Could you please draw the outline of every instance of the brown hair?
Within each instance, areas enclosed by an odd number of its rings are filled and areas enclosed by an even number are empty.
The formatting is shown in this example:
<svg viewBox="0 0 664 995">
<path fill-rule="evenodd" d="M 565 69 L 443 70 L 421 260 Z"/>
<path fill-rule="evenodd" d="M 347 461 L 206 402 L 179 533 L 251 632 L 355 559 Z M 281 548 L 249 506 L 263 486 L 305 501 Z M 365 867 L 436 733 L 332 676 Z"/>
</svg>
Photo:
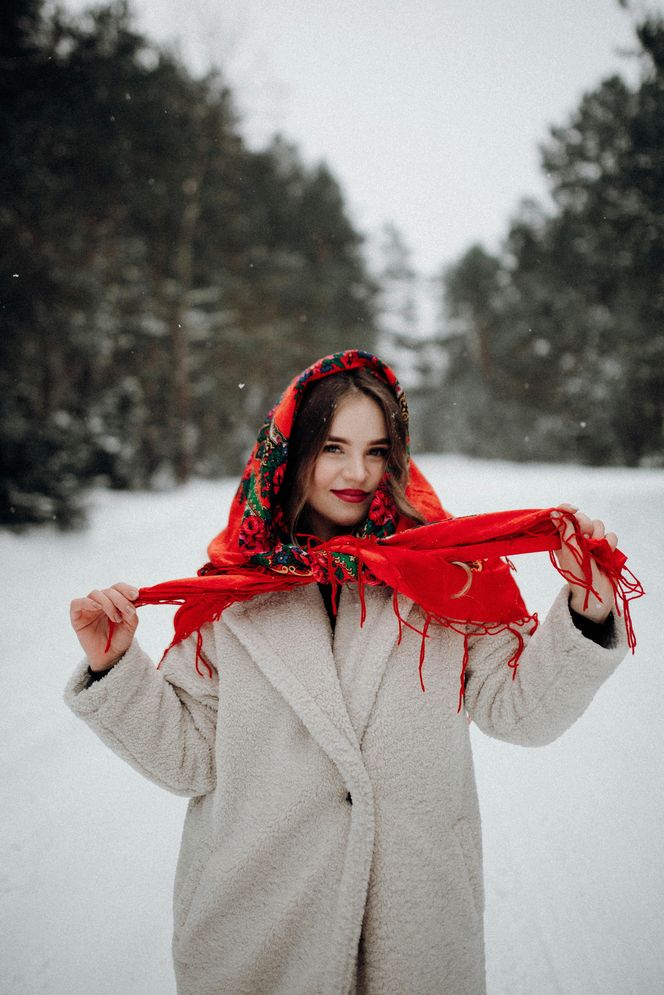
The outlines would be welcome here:
<svg viewBox="0 0 664 995">
<path fill-rule="evenodd" d="M 399 512 L 418 524 L 424 524 L 425 520 L 406 498 L 405 493 L 408 477 L 407 428 L 398 400 L 388 385 L 365 369 L 360 368 L 328 376 L 313 383 L 305 393 L 296 416 L 289 441 L 288 465 L 278 500 L 284 514 L 286 529 L 293 538 L 306 505 L 306 496 L 315 462 L 324 445 L 332 419 L 342 402 L 349 396 L 363 394 L 373 400 L 382 411 L 390 444 L 386 470 L 386 482 Z"/>
</svg>

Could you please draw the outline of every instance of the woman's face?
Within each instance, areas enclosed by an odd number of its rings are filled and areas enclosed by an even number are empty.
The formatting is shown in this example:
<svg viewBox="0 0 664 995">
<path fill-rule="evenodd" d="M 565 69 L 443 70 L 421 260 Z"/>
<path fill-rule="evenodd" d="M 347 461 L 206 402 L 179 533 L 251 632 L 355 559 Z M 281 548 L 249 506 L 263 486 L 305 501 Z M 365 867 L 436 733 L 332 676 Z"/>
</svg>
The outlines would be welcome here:
<svg viewBox="0 0 664 995">
<path fill-rule="evenodd" d="M 307 506 L 309 526 L 314 534 L 323 540 L 351 531 L 366 518 L 374 493 L 384 474 L 389 453 L 389 442 L 384 416 L 377 403 L 364 394 L 353 394 L 341 402 L 332 420 L 326 440 L 314 466 L 307 494 Z"/>
</svg>

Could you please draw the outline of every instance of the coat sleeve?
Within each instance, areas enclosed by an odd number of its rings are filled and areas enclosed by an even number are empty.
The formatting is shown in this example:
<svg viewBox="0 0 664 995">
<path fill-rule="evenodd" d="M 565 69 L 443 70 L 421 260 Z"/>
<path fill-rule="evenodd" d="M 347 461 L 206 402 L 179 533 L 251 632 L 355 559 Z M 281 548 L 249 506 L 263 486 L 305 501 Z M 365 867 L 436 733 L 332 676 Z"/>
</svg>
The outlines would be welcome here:
<svg viewBox="0 0 664 995">
<path fill-rule="evenodd" d="M 514 636 L 509 632 L 494 636 L 470 636 L 465 688 L 465 706 L 470 717 L 487 735 L 521 745 L 544 745 L 556 739 L 584 712 L 599 688 L 625 656 L 628 648 L 623 618 L 615 617 L 613 635 L 607 646 L 603 646 L 586 637 L 574 624 L 568 607 L 569 589 L 565 586 L 554 602 L 546 618 L 527 643 L 514 678 L 506 663 L 515 648 Z"/>
<path fill-rule="evenodd" d="M 135 640 L 120 661 L 100 680 L 89 684 L 87 658 L 79 665 L 66 686 L 64 696 L 66 704 L 117 754 L 150 780 L 178 795 L 196 797 L 210 792 L 216 784 L 215 747 L 218 694 L 217 670 L 212 666 L 212 677 L 198 675 L 195 664 L 196 635 L 171 648 L 159 670 Z M 204 658 L 210 663 L 211 626 L 202 628 Z"/>
</svg>

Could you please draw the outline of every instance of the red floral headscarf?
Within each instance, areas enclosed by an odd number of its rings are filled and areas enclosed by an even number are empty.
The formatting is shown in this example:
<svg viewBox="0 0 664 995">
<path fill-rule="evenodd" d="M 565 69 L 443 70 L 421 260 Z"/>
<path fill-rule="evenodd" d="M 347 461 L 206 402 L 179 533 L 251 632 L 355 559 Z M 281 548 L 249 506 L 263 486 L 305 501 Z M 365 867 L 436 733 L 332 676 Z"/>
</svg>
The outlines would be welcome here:
<svg viewBox="0 0 664 995">
<path fill-rule="evenodd" d="M 386 383 L 394 393 L 405 427 L 408 448 L 408 410 L 405 395 L 392 370 L 378 358 L 365 351 L 351 350 L 323 358 L 293 380 L 263 424 L 234 499 L 227 526 L 211 543 L 208 550 L 210 561 L 199 573 L 206 575 L 218 574 L 227 568 L 250 564 L 280 574 L 311 576 L 313 569 L 316 581 L 322 579 L 308 548 L 294 544 L 286 529 L 278 499 L 285 475 L 293 426 L 302 399 L 308 387 L 314 382 L 341 372 L 364 368 Z M 374 494 L 366 519 L 355 534 L 362 538 L 383 539 L 414 524 L 398 514 L 386 477 Z M 449 518 L 432 489 L 411 462 L 407 495 L 428 522 Z M 338 580 L 356 579 L 356 567 L 337 558 Z"/>
<path fill-rule="evenodd" d="M 293 380 L 263 424 L 232 504 L 227 525 L 208 547 L 209 562 L 193 577 L 141 588 L 136 605 L 164 603 L 180 605 L 174 620 L 175 635 L 171 645 L 198 632 L 197 669 L 208 666 L 201 654 L 201 625 L 218 619 L 228 606 L 266 592 L 287 591 L 312 582 L 332 584 L 335 594 L 341 584 L 356 583 L 362 598 L 364 584 L 388 586 L 394 593 L 394 611 L 402 631 L 396 593 L 402 593 L 418 604 L 423 614 L 419 668 L 421 685 L 427 633 L 432 622 L 453 629 L 463 635 L 465 652 L 460 681 L 459 709 L 463 698 L 469 627 L 475 635 L 492 635 L 508 629 L 515 635 L 515 651 L 507 662 L 515 675 L 526 632 L 532 633 L 537 625 L 537 615 L 528 613 L 504 555 L 548 550 L 555 565 L 552 551 L 560 546 L 560 535 L 551 519 L 551 509 L 502 512 L 454 519 L 444 510 L 431 486 L 410 459 L 406 498 L 428 524 L 417 527 L 397 511 L 386 476 L 376 490 L 366 519 L 353 535 L 338 536 L 324 543 L 293 544 L 286 531 L 278 498 L 287 465 L 291 433 L 301 400 L 310 383 L 343 371 L 364 368 L 391 387 L 408 430 L 408 412 L 405 395 L 392 370 L 378 358 L 363 350 L 351 350 L 321 359 Z M 564 513 L 574 525 L 579 576 L 565 576 L 592 591 L 590 557 L 598 559 L 623 603 L 632 649 L 635 642 L 629 618 L 628 600 L 644 592 L 626 567 L 624 554 L 611 550 L 606 541 L 583 538 L 571 513 Z"/>
</svg>

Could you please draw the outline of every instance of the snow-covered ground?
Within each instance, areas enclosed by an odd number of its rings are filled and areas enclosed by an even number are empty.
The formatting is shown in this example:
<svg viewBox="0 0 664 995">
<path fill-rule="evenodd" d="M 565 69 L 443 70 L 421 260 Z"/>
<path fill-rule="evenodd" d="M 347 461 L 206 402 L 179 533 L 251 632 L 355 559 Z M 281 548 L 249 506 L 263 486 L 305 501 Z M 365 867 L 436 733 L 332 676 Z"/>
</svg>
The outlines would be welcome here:
<svg viewBox="0 0 664 995">
<path fill-rule="evenodd" d="M 205 558 L 205 543 L 223 523 L 234 483 L 195 483 L 173 494 L 98 494 L 89 531 L 65 536 L 41 529 L 24 536 L 0 535 L 2 692 L 2 862 L 0 872 L 0 991 L 11 995 L 171 995 L 175 990 L 170 964 L 171 890 L 185 802 L 151 785 L 113 756 L 62 704 L 62 689 L 80 653 L 68 625 L 68 601 L 93 587 L 123 579 L 138 585 L 191 573 Z M 488 984 L 490 995 L 656 995 L 664 992 L 664 673 L 662 647 L 664 523 L 664 472 L 479 462 L 457 457 L 430 456 L 418 460 L 450 509 L 459 514 L 570 502 L 611 524 L 649 596 L 632 604 L 639 646 L 598 694 L 587 714 L 558 742 L 536 751 L 491 741 L 472 729 L 484 826 Z M 543 613 L 561 583 L 545 554 L 515 558 L 528 606 Z M 141 611 L 141 641 L 157 658 L 168 639 L 171 609 L 146 608 Z"/>
</svg>

